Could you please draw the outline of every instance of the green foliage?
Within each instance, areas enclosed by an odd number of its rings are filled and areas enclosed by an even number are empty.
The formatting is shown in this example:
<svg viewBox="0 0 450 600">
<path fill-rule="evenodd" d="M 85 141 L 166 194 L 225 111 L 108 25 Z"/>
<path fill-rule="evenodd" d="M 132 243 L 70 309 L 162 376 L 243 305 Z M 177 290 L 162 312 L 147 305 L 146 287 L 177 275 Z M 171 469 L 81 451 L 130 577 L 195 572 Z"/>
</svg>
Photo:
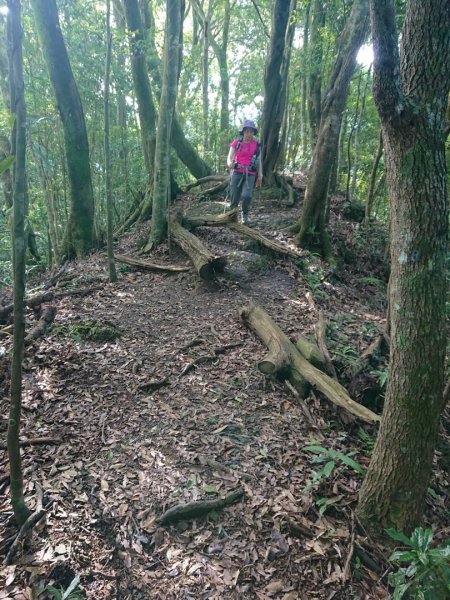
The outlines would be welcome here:
<svg viewBox="0 0 450 600">
<path fill-rule="evenodd" d="M 394 529 L 387 529 L 386 532 L 392 539 L 405 545 L 408 549 L 394 552 L 389 558 L 394 564 L 408 563 L 408 566 L 401 567 L 389 575 L 389 583 L 394 589 L 391 599 L 396 600 L 406 597 L 412 600 L 444 600 L 450 597 L 450 539 L 441 547 L 432 547 L 433 531 L 429 529 L 416 528 L 410 538 Z"/>
<path fill-rule="evenodd" d="M 323 467 L 317 471 L 313 471 L 312 478 L 305 488 L 305 492 L 317 487 L 325 480 L 331 476 L 340 463 L 352 469 L 360 475 L 364 475 L 365 471 L 362 466 L 351 457 L 357 453 L 354 451 L 344 454 L 338 451 L 326 448 L 319 445 L 308 445 L 301 448 L 316 455 L 310 462 L 320 464 L 325 463 Z"/>
<path fill-rule="evenodd" d="M 65 591 L 61 588 L 57 588 L 49 584 L 44 591 L 54 600 L 83 600 L 85 597 L 84 593 L 80 590 L 75 589 L 78 587 L 80 581 L 80 577 L 76 576 Z"/>
<path fill-rule="evenodd" d="M 68 335 L 77 342 L 86 341 L 91 341 L 101 343 L 113 342 L 122 334 L 119 330 L 113 326 L 97 321 L 85 321 L 69 326 L 54 327 L 52 330 L 53 333 L 64 335 Z"/>
</svg>

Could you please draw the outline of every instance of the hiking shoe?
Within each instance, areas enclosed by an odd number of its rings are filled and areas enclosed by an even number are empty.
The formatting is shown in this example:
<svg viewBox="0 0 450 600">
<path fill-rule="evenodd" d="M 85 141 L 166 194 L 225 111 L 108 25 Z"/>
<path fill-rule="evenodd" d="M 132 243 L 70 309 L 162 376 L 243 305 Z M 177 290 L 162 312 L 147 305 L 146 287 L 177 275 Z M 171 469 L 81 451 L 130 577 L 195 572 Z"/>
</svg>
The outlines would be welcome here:
<svg viewBox="0 0 450 600">
<path fill-rule="evenodd" d="M 249 223 L 249 219 L 247 214 L 242 213 L 241 216 L 241 220 L 242 224 L 247 225 L 248 227 Z"/>
</svg>

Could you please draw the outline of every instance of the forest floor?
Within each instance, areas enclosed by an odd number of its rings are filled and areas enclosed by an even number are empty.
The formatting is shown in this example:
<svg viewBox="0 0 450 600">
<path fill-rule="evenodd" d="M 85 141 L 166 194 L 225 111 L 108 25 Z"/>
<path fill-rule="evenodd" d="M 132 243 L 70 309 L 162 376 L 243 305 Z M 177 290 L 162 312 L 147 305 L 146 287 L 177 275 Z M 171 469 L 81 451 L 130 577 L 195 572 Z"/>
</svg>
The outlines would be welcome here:
<svg viewBox="0 0 450 600">
<path fill-rule="evenodd" d="M 333 271 L 312 255 L 299 260 L 267 254 L 228 228 L 198 228 L 197 233 L 216 253 L 229 255 L 230 266 L 214 283 L 204 283 L 193 270 L 179 275 L 158 274 L 119 265 L 119 283 L 107 283 L 105 251 L 70 264 L 54 290 L 95 287 L 88 295 L 62 297 L 56 301 L 57 314 L 51 331 L 25 351 L 22 438 L 51 438 L 50 443 L 25 446 L 22 451 L 26 497 L 33 510 L 38 485 L 42 486 L 47 516 L 35 529 L 30 544 L 21 548 L 13 564 L 4 568 L 0 577 L 0 599 L 51 598 L 43 589 L 50 583 L 65 590 L 77 575 L 84 598 L 215 600 L 375 599 L 387 597 L 388 551 L 360 532 L 354 514 L 361 476 L 342 455 L 367 468 L 377 428 L 358 420 L 314 392 L 302 401 L 281 381 L 264 378 L 255 365 L 267 352 L 258 338 L 240 321 L 239 310 L 250 304 L 260 304 L 292 340 L 300 333 L 312 337 L 321 311 L 327 320 L 327 343 L 340 380 L 354 398 L 380 413 L 386 364 L 384 359 L 355 376 L 361 354 L 384 325 L 386 282 L 381 228 L 367 230 L 343 218 L 342 199 L 335 198 L 331 207 L 335 249 L 343 259 Z M 246 495 L 237 503 L 199 519 L 161 528 L 155 520 L 170 506 L 196 500 L 222 498 L 238 488 Z M 291 243 L 280 229 L 298 216 L 299 208 L 284 208 L 279 200 L 267 200 L 255 195 L 252 226 L 269 236 Z M 439 451 L 424 521 L 438 530 L 437 541 L 450 535 L 450 515 L 445 507 L 450 475 L 441 467 Z M 0 536 L 0 554 L 4 557 L 15 535 L 9 496 L 7 452 L 0 449 Z M 122 334 L 114 341 L 95 342 L 83 339 L 81 324 L 90 321 L 114 326 Z M 7 421 L 9 337 L 3 335 L 1 433 L 4 440 Z M 116 252 L 137 255 L 137 247 L 147 234 L 149 224 L 143 224 L 118 242 Z M 219 206 L 186 196 L 179 205 L 205 214 Z M 179 264 L 189 264 L 182 252 L 161 247 L 156 258 Z M 330 449 L 342 453 L 331 458 Z"/>
</svg>

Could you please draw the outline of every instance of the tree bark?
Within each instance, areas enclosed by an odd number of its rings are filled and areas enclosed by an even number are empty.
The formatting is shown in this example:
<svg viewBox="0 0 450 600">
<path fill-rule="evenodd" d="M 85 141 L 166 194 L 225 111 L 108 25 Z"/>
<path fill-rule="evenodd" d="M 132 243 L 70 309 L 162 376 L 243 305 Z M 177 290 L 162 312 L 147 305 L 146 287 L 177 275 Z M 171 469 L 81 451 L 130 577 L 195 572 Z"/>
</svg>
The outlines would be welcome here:
<svg viewBox="0 0 450 600">
<path fill-rule="evenodd" d="M 365 37 L 368 23 L 368 7 L 367 0 L 354 0 L 353 6 L 340 40 L 337 58 L 331 75 L 330 84 L 322 108 L 322 113 L 318 137 L 314 150 L 300 223 L 300 230 L 296 241 L 301 247 L 318 252 L 327 260 L 333 262 L 331 244 L 326 226 L 326 209 L 329 181 L 337 151 L 341 121 L 347 98 L 350 80 L 355 66 L 357 52 Z"/>
<path fill-rule="evenodd" d="M 178 61 L 180 54 L 178 50 L 182 22 L 183 4 L 182 0 L 166 0 L 166 22 L 164 52 L 163 82 L 160 105 L 156 143 L 153 190 L 153 200 L 152 221 L 150 235 L 150 246 L 155 246 L 161 243 L 167 236 L 168 211 L 170 204 L 170 137 L 175 107 L 178 83 L 179 65 Z"/>
<path fill-rule="evenodd" d="M 154 173 L 155 152 L 156 140 L 156 111 L 153 99 L 151 86 L 147 68 L 147 61 L 144 49 L 144 36 L 142 23 L 138 4 L 137 0 L 124 0 L 124 4 L 127 27 L 129 31 L 132 73 L 134 89 L 136 96 L 138 107 L 141 137 L 144 158 L 144 162 L 148 176 L 148 181 L 153 183 Z M 151 206 L 147 213 L 150 213 Z"/>
<path fill-rule="evenodd" d="M 19 437 L 22 399 L 22 365 L 24 349 L 24 339 L 25 249 L 25 234 L 24 230 L 25 212 L 25 197 L 26 111 L 24 93 L 22 47 L 22 35 L 20 0 L 8 0 L 8 40 L 9 46 L 11 89 L 15 92 L 10 95 L 14 100 L 13 113 L 15 117 L 15 158 L 13 213 L 13 263 L 14 285 L 14 319 L 13 352 L 11 368 L 10 403 L 7 437 L 7 443 L 10 471 L 10 490 L 12 507 L 16 521 L 20 528 L 31 514 L 24 500 L 23 476 L 20 453 Z"/>
<path fill-rule="evenodd" d="M 289 55 L 285 53 L 286 47 L 286 38 L 291 11 L 295 6 L 295 0 L 275 0 L 272 15 L 272 27 L 269 51 L 267 57 L 264 76 L 264 90 L 265 96 L 262 117 L 262 144 L 261 157 L 264 174 L 268 183 L 272 183 L 274 171 L 279 157 L 279 136 L 282 124 L 286 102 L 287 74 L 286 62 Z"/>
<path fill-rule="evenodd" d="M 450 17 L 447 0 L 408 0 L 402 33 L 400 56 L 398 51 L 394 3 L 390 0 L 371 0 L 371 18 L 374 41 L 374 99 L 381 119 L 388 187 L 391 204 L 391 226 L 390 329 L 391 341 L 389 375 L 382 422 L 370 464 L 360 492 L 358 511 L 361 520 L 369 530 L 378 533 L 388 526 L 409 533 L 420 522 L 431 473 L 440 415 L 444 407 L 444 360 L 446 345 L 446 264 L 448 221 L 444 136 L 445 114 L 450 83 L 448 60 L 450 53 Z"/>
<path fill-rule="evenodd" d="M 94 197 L 91 177 L 88 140 L 83 109 L 59 23 L 56 0 L 31 0 L 34 11 L 38 33 L 55 95 L 64 131 L 65 150 L 70 186 L 70 212 L 65 237 L 70 252 L 78 256 L 87 253 L 92 249 L 94 241 Z"/>
<path fill-rule="evenodd" d="M 325 24 L 326 12 L 326 6 L 322 0 L 314 0 L 311 23 L 309 47 L 309 60 L 308 69 L 309 73 L 308 82 L 308 90 L 309 90 L 307 102 L 309 125 L 309 129 L 311 137 L 311 147 L 314 148 L 318 135 L 318 130 L 321 118 L 322 88 L 322 69 L 323 49 L 322 30 Z"/>
<path fill-rule="evenodd" d="M 370 180 L 368 195 L 366 203 L 365 212 L 364 224 L 368 225 L 370 222 L 372 214 L 373 201 L 375 196 L 375 187 L 376 179 L 378 168 L 383 152 L 383 144 L 382 131 L 380 130 L 378 147 L 376 155 L 373 164 L 371 173 Z"/>
<path fill-rule="evenodd" d="M 110 105 L 109 101 L 110 93 L 110 76 L 112 43 L 112 37 L 110 23 L 110 8 L 111 10 L 110 0 L 106 0 L 106 51 L 104 91 L 104 145 L 105 167 L 106 200 L 107 218 L 107 245 L 108 267 L 109 280 L 112 284 L 117 281 L 117 276 L 114 259 L 113 240 L 113 208 L 112 185 L 111 157 L 110 142 Z"/>
</svg>

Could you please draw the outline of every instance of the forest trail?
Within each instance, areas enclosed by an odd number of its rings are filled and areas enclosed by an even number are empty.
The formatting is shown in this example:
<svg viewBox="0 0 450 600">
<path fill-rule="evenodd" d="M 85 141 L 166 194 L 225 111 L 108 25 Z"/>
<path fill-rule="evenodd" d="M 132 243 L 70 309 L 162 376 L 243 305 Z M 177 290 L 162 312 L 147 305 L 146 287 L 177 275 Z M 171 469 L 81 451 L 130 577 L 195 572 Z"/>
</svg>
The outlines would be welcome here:
<svg viewBox="0 0 450 600">
<path fill-rule="evenodd" d="M 8 598 L 28 598 L 22 592 L 25 574 L 36 588 L 52 579 L 63 588 L 78 574 L 87 598 L 104 599 L 314 599 L 383 598 L 386 582 L 366 564 L 383 561 L 366 539 L 355 536 L 352 514 L 361 477 L 343 464 L 336 464 L 332 475 L 309 491 L 304 488 L 322 465 L 314 465 L 304 445 L 316 444 L 345 453 L 356 451 L 355 460 L 366 467 L 374 428 L 359 421 L 314 394 L 300 403 L 282 382 L 267 380 L 256 370 L 256 361 L 267 352 L 258 339 L 240 322 L 239 310 L 252 302 L 262 305 L 288 336 L 311 335 L 321 309 L 329 321 L 331 355 L 359 354 L 369 344 L 384 316 L 384 290 L 375 273 L 370 283 L 363 252 L 352 268 L 343 267 L 336 277 L 317 259 L 300 265 L 291 260 L 257 253 L 251 243 L 229 230 L 201 228 L 196 233 L 218 253 L 235 254 L 226 275 L 211 283 L 202 282 L 194 271 L 176 275 L 157 274 L 119 266 L 118 284 L 105 283 L 106 257 L 103 251 L 70 265 L 59 286 L 104 284 L 88 296 L 63 298 L 57 301 L 57 315 L 51 332 L 26 352 L 22 436 L 26 438 L 52 437 L 55 444 L 24 447 L 23 458 L 27 498 L 34 497 L 37 481 L 43 486 L 48 510 L 46 525 L 35 533 L 31 552 L 25 552 L 20 567 L 6 567 Z M 181 502 L 222 497 L 242 487 L 245 499 L 207 518 L 162 528 L 155 521 L 166 509 Z M 270 236 L 278 235 L 280 222 L 290 221 L 297 211 L 255 199 L 254 226 Z M 121 335 L 114 343 L 83 341 L 75 334 L 77 323 L 93 320 L 119 328 Z M 136 242 L 146 237 L 147 223 L 119 242 L 116 251 L 136 255 Z M 9 502 L 7 498 L 1 516 L 2 535 L 13 535 Z M 187 259 L 175 248 L 170 261 L 187 265 Z M 350 557 L 358 551 L 358 569 L 349 570 Z M 2 414 L 6 414 L 7 388 L 4 382 Z M 208 212 L 207 203 L 195 203 L 194 210 Z M 8 464 L 5 450 L 0 453 L 3 472 Z M 341 222 L 341 234 L 355 225 Z M 0 491 L 4 494 L 8 480 L 2 479 Z M 367 281 L 357 285 L 363 271 Z M 293 519 L 299 530 L 287 525 Z M 193 206 L 191 197 L 183 203 Z"/>
</svg>

